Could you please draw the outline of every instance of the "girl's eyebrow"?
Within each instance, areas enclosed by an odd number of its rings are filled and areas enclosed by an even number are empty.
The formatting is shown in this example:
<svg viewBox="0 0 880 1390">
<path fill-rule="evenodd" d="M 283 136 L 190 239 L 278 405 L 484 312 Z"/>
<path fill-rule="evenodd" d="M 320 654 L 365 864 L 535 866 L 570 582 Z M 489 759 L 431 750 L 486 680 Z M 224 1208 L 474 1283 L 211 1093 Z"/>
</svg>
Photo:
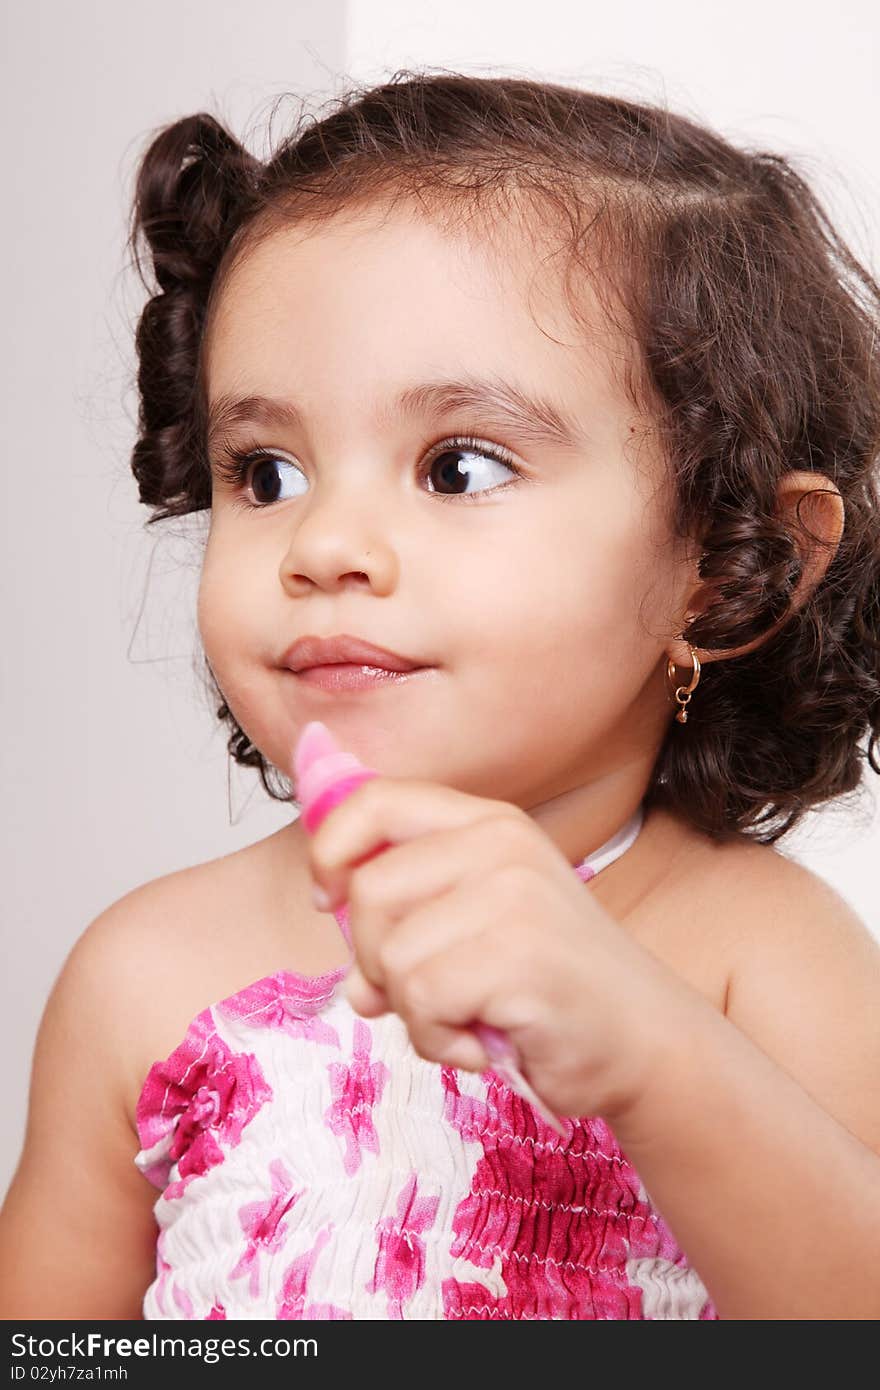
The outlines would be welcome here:
<svg viewBox="0 0 880 1390">
<path fill-rule="evenodd" d="M 469 376 L 458 380 L 438 380 L 415 384 L 402 389 L 393 402 L 377 412 L 376 422 L 379 427 L 387 426 L 397 417 L 420 418 L 437 416 L 463 410 L 478 410 L 482 418 L 513 431 L 528 443 L 542 443 L 573 451 L 583 450 L 589 442 L 578 423 L 558 404 L 548 398 L 536 397 L 517 386 L 498 378 L 481 379 Z M 207 434 L 209 447 L 235 426 L 247 423 L 271 427 L 297 428 L 303 425 L 303 414 L 293 402 L 261 395 L 236 396 L 227 392 L 209 404 Z"/>
</svg>

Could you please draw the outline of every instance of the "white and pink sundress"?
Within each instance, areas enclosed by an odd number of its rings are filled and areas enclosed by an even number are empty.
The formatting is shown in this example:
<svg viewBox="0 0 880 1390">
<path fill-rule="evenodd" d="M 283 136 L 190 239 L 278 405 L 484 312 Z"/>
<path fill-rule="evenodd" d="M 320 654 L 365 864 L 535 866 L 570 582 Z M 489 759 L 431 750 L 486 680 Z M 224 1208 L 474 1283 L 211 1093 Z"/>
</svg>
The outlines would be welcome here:
<svg viewBox="0 0 880 1390">
<path fill-rule="evenodd" d="M 313 978 L 281 969 L 198 1013 L 172 1054 L 150 1066 L 135 1112 L 141 1148 L 133 1162 L 160 1192 L 154 1209 L 158 1227 L 156 1274 L 142 1302 L 144 1319 L 713 1319 L 718 1316 L 703 1285 L 604 1121 L 596 1116 L 566 1120 L 564 1140 L 491 1070 L 478 1074 L 426 1061 L 415 1051 L 397 1014 L 363 1020 L 335 989 L 348 967 Z M 642 826 L 642 807 L 615 835 L 574 869 L 585 882 L 629 848 Z M 348 938 L 345 908 L 336 917 Z"/>
</svg>

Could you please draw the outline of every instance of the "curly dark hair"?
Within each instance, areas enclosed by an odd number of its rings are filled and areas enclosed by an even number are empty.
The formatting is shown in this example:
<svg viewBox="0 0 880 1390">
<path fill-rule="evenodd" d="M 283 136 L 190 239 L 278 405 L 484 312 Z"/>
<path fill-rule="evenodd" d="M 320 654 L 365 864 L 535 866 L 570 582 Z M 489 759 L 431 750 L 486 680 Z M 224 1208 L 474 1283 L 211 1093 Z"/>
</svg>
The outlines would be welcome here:
<svg viewBox="0 0 880 1390">
<path fill-rule="evenodd" d="M 880 395 L 875 344 L 880 338 L 880 287 L 840 237 L 805 178 L 780 154 L 739 149 L 695 120 L 654 105 L 525 78 L 399 71 L 380 86 L 349 88 L 320 119 L 302 107 L 294 128 L 264 162 L 254 156 L 212 115 L 199 112 L 154 131 L 138 166 L 128 247 L 149 293 L 137 327 L 139 418 L 131 464 L 150 523 L 211 507 L 211 483 L 205 436 L 204 346 L 218 294 L 233 267 L 267 236 L 294 221 L 320 223 L 338 210 L 394 197 L 416 199 L 457 222 L 521 195 L 567 232 L 568 270 L 588 268 L 607 309 L 617 304 L 636 348 L 626 384 L 633 398 L 647 400 L 670 469 L 673 525 L 702 551 L 698 572 L 714 597 L 684 633 L 693 646 L 716 652 L 771 634 L 750 652 L 706 666 L 687 724 L 671 720 L 646 793 L 646 804 L 661 802 L 716 841 L 740 834 L 770 844 L 786 833 L 810 808 L 859 787 L 865 759 L 875 772 L 880 702 L 880 515 L 874 466 L 880 447 Z M 791 602 L 804 562 L 796 537 L 776 510 L 776 485 L 791 468 L 823 472 L 839 489 L 845 508 L 844 533 L 823 578 L 803 602 Z M 256 767 L 270 797 L 292 800 L 266 776 L 270 769 L 223 701 L 215 712 L 230 727 L 229 753 L 238 764 Z M 138 251 L 142 239 L 157 287 L 154 294 Z"/>
</svg>

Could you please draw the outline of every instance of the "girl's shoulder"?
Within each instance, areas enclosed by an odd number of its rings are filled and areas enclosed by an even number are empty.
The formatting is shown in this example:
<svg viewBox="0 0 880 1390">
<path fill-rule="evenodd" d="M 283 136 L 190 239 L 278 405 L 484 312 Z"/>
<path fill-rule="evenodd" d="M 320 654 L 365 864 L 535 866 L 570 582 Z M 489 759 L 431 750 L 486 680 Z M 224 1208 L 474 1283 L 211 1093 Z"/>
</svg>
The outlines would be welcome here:
<svg viewBox="0 0 880 1390">
<path fill-rule="evenodd" d="M 603 907 L 633 937 L 719 1010 L 725 1013 L 735 961 L 741 949 L 745 927 L 752 916 L 759 877 L 775 874 L 780 856 L 771 849 L 740 837 L 719 845 L 671 811 L 658 804 L 646 814 L 641 832 L 632 848 L 600 874 L 590 888 Z"/>
<path fill-rule="evenodd" d="M 813 955 L 823 940 L 828 950 L 871 958 L 879 948 L 868 930 L 842 896 L 825 880 L 774 845 L 761 844 L 743 835 L 718 844 L 663 808 L 656 808 L 645 821 L 645 891 L 618 916 L 633 935 L 679 974 L 713 1000 L 729 1016 L 737 1010 L 756 981 L 767 979 L 767 963 L 771 953 L 781 966 L 789 954 L 800 957 Z M 611 874 L 617 869 L 622 880 L 625 856 L 608 870 L 606 888 L 611 888 Z"/>
<path fill-rule="evenodd" d="M 724 983 L 723 1011 L 728 1019 L 805 1088 L 831 1115 L 880 1152 L 880 1107 L 871 1112 L 865 1098 L 873 1092 L 880 1059 L 880 943 L 844 897 L 822 877 L 775 846 L 762 845 L 745 838 L 722 845 L 685 838 L 659 889 L 661 955 L 687 978 L 711 973 L 711 960 L 718 958 Z M 645 927 L 645 944 L 650 945 L 650 930 Z"/>
<path fill-rule="evenodd" d="M 210 861 L 171 872 L 139 886 L 112 905 L 107 914 L 114 919 L 114 956 L 126 960 L 126 973 L 132 984 L 122 1005 L 129 1015 L 127 1055 L 121 1059 L 129 1125 L 136 1135 L 136 1105 L 151 1064 L 169 1055 L 184 1037 L 191 1022 L 208 1007 L 283 969 L 309 976 L 321 975 L 348 961 L 348 950 L 333 918 L 318 912 L 311 902 L 306 866 L 288 876 L 284 898 L 279 897 L 277 880 L 270 871 L 275 838 L 271 837 Z"/>
<path fill-rule="evenodd" d="M 877 947 L 871 933 L 844 897 L 825 879 L 778 846 L 761 844 L 744 835 L 719 844 L 696 832 L 684 831 L 678 840 L 680 854 L 668 854 L 668 870 L 663 879 L 664 916 L 677 921 L 687 920 L 689 933 L 711 938 L 716 931 L 722 932 L 732 974 L 745 978 L 768 950 L 799 950 L 823 937 L 862 951 Z"/>
</svg>

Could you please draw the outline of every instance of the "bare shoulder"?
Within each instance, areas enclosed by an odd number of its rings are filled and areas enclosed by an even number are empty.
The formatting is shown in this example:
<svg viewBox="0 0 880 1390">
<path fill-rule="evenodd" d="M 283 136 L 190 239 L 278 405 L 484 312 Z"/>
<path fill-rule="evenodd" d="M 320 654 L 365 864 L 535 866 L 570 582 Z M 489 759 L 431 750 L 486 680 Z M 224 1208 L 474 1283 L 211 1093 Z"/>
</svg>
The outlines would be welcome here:
<svg viewBox="0 0 880 1390">
<path fill-rule="evenodd" d="M 727 926 L 730 971 L 729 1012 L 742 1014 L 747 996 L 754 997 L 758 991 L 774 994 L 785 978 L 792 978 L 798 970 L 821 970 L 837 962 L 838 972 L 845 964 L 854 975 L 867 970 L 869 977 L 880 964 L 880 946 L 854 909 L 828 881 L 779 849 L 754 842 L 739 842 L 705 851 L 700 861 L 699 876 L 704 904 L 715 897 Z"/>
<path fill-rule="evenodd" d="M 880 945 L 859 916 L 831 884 L 805 866 L 772 847 L 751 844 L 717 861 L 714 880 L 725 901 L 725 915 L 737 914 L 729 935 L 729 977 L 726 1016 L 801 1084 L 825 1109 L 865 1142 L 880 1152 L 880 1103 L 876 1079 L 880 1071 Z"/>
<path fill-rule="evenodd" d="M 210 905 L 212 892 L 222 874 L 208 864 L 175 871 L 137 886 L 107 906 L 87 927 L 70 951 L 63 971 L 76 977 L 75 987 L 87 997 L 93 994 L 102 997 L 101 1019 L 111 1041 L 110 1053 L 118 1073 L 118 1086 L 130 1130 L 136 1135 L 135 1109 L 139 1092 L 152 1061 L 167 1054 L 182 1037 L 190 1020 L 201 1010 L 198 1001 L 202 993 L 209 995 L 214 985 L 212 937 L 215 931 Z"/>
<path fill-rule="evenodd" d="M 0 1307 L 4 1317 L 139 1317 L 142 1297 L 155 1269 L 155 1192 L 133 1165 L 137 1144 L 126 1109 L 128 1068 L 139 1023 L 137 961 L 126 948 L 125 910 L 114 904 L 85 929 L 68 952 L 45 1003 L 33 1050 L 24 1146 L 0 1215 Z"/>
<path fill-rule="evenodd" d="M 853 909 L 825 879 L 772 845 L 764 845 L 741 835 L 716 843 L 665 811 L 654 813 L 645 852 L 650 886 L 626 922 L 641 942 L 702 994 L 831 1114 L 872 1148 L 880 1153 L 880 945 Z"/>
<path fill-rule="evenodd" d="M 155 1272 L 155 1189 L 133 1163 L 139 1146 L 136 1119 L 137 1100 L 150 1065 L 178 1045 L 191 1019 L 207 1006 L 284 964 L 283 941 L 268 930 L 277 921 L 259 847 L 244 851 L 157 878 L 134 889 L 110 904 L 85 928 L 69 950 L 46 1001 L 34 1048 L 25 1137 L 19 1162 L 0 1214 L 0 1312 L 7 1317 L 139 1317 L 145 1291 Z"/>
<path fill-rule="evenodd" d="M 317 974 L 337 964 L 342 946 L 340 933 L 327 932 L 327 914 L 319 914 L 311 902 L 306 871 L 295 853 L 281 866 L 278 859 L 290 849 L 289 837 L 281 844 L 277 834 L 229 854 L 166 874 L 139 886 L 112 904 L 89 928 L 94 939 L 90 950 L 104 957 L 100 969 L 107 978 L 119 981 L 114 1006 L 127 1028 L 123 1082 L 132 1128 L 138 1098 L 151 1064 L 167 1056 L 182 1040 L 190 1023 L 203 1010 L 282 968 Z"/>
<path fill-rule="evenodd" d="M 96 972 L 115 983 L 110 997 L 112 1010 L 119 1022 L 121 1080 L 130 1126 L 136 1131 L 135 1112 L 141 1088 L 152 1063 L 167 1056 L 180 1043 L 191 1021 L 208 1006 L 252 982 L 247 945 L 255 947 L 254 961 L 262 959 L 256 939 L 260 931 L 242 913 L 248 895 L 242 880 L 248 869 L 247 852 L 239 851 L 221 858 L 176 870 L 139 885 L 111 904 L 88 928 L 77 948 L 92 958 Z M 240 932 L 232 930 L 237 921 Z"/>
<path fill-rule="evenodd" d="M 854 961 L 873 961 L 879 950 L 862 921 L 829 883 L 773 845 L 764 845 L 742 834 L 717 843 L 665 809 L 652 811 L 645 848 L 643 876 L 649 887 L 622 916 L 641 941 L 728 1014 L 744 1014 L 746 995 L 769 986 L 769 953 L 774 953 L 781 969 L 789 954 L 803 962 L 818 958 L 822 948 Z M 615 864 L 607 872 L 609 885 Z M 617 880 L 625 886 L 625 873 Z"/>
<path fill-rule="evenodd" d="M 625 856 L 599 876 L 598 897 L 605 893 L 609 910 L 648 949 L 723 1012 L 727 1012 L 736 963 L 741 954 L 763 881 L 773 879 L 782 857 L 770 847 L 736 836 L 719 843 L 697 830 L 683 818 L 662 807 L 654 807 L 650 813 L 634 850 L 640 852 L 639 871 L 633 874 Z"/>
</svg>

